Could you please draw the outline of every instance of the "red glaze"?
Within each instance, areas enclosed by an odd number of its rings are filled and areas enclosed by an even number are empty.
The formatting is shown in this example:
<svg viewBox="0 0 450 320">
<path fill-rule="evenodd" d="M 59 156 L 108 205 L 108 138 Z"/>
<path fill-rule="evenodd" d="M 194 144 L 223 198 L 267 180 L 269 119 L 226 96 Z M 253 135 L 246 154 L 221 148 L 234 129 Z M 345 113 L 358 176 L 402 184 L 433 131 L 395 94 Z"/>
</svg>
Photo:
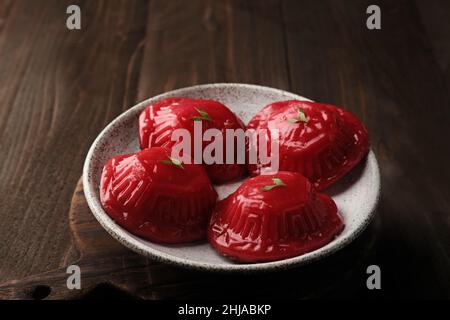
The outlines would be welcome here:
<svg viewBox="0 0 450 320">
<path fill-rule="evenodd" d="M 341 232 L 344 226 L 334 201 L 327 195 L 316 192 L 308 180 L 298 173 L 281 171 L 275 174 L 261 175 L 247 180 L 230 196 L 218 203 L 211 218 L 208 233 L 208 238 L 210 242 L 220 253 L 233 259 L 245 262 L 258 262 L 279 260 L 296 256 L 315 250 L 325 245 Z M 266 186 L 275 184 L 271 178 L 280 178 L 286 186 L 278 186 L 266 191 L 261 189 Z"/>
<path fill-rule="evenodd" d="M 338 107 L 321 103 L 291 100 L 278 102 L 268 105 L 253 117 L 246 128 L 255 129 L 278 129 L 280 134 L 279 158 L 279 171 L 291 171 L 298 172 L 310 179 L 317 189 L 322 190 L 334 183 L 352 169 L 367 153 L 369 149 L 368 134 L 362 123 L 350 113 Z M 308 122 L 299 121 L 294 123 L 287 121 L 299 117 L 298 112 L 299 108 L 303 109 Z M 263 166 L 259 164 L 250 164 L 248 167 L 251 174 L 255 175 L 260 173 Z M 270 143 L 267 149 L 270 150 Z"/>
<path fill-rule="evenodd" d="M 103 169 L 101 180 L 100 193 L 101 202 L 108 215 L 129 232 L 152 241 L 162 243 L 186 243 L 205 239 L 208 220 L 215 203 L 217 196 L 202 165 L 192 164 L 183 164 L 183 169 L 172 164 L 161 163 L 169 159 L 170 151 L 164 148 L 154 147 L 134 154 L 120 155 L 109 160 Z"/>
<path fill-rule="evenodd" d="M 139 124 L 140 144 L 142 149 L 150 147 L 159 146 L 171 148 L 178 142 L 171 141 L 171 137 L 173 130 L 181 128 L 188 130 L 194 140 L 194 122 L 193 117 L 199 116 L 197 109 L 205 111 L 209 114 L 211 121 L 206 120 L 202 120 L 202 135 L 208 128 L 215 128 L 221 130 L 224 138 L 224 158 L 225 154 L 226 139 L 225 132 L 226 129 L 246 129 L 240 119 L 224 105 L 214 100 L 210 100 L 183 98 L 168 98 L 148 106 L 141 114 L 139 120 Z M 246 173 L 246 166 L 243 164 L 214 164 L 206 166 L 206 170 L 213 183 L 219 184 L 239 179 Z M 203 150 L 210 142 L 203 142 Z M 191 152 L 195 151 L 193 142 L 191 145 Z"/>
</svg>

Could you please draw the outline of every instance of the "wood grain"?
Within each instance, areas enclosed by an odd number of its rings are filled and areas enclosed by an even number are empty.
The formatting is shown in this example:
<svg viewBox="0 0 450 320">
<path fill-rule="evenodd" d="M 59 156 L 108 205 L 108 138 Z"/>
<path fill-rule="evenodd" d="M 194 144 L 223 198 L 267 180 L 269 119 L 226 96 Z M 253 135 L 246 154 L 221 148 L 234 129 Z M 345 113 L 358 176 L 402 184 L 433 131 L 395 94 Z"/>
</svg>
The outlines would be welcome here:
<svg viewBox="0 0 450 320">
<path fill-rule="evenodd" d="M 122 297 L 159 298 L 215 297 L 308 297 L 423 298 L 450 297 L 450 191 L 448 187 L 450 151 L 448 144 L 450 113 L 450 9 L 448 1 L 376 1 L 382 11 L 382 30 L 369 31 L 365 26 L 367 1 L 306 0 L 222 1 L 193 0 L 188 3 L 179 0 L 17 1 L 0 0 L 0 268 L 0 297 L 34 298 L 38 284 L 51 286 L 50 298 L 92 297 L 113 292 Z M 317 278 L 318 271 L 303 269 L 272 277 L 221 277 L 188 272 L 149 261 L 126 250 L 112 240 L 96 223 L 85 205 L 78 181 L 86 152 L 98 132 L 124 109 L 145 98 L 174 88 L 209 82 L 247 82 L 287 89 L 312 99 L 345 106 L 361 118 L 369 129 L 372 145 L 381 164 L 382 194 L 377 223 L 348 253 L 358 262 L 338 283 L 339 272 L 327 274 L 319 289 L 295 286 Z M 66 265 L 78 262 L 88 275 L 83 292 L 70 292 L 64 287 Z M 379 293 L 365 290 L 365 266 L 373 263 L 382 267 L 382 289 Z M 82 31 L 70 31 L 65 28 L 65 9 L 71 3 L 82 7 Z M 358 244 L 372 248 L 362 253 Z"/>
<path fill-rule="evenodd" d="M 0 227 L 0 279 L 4 280 L 21 278 L 28 275 L 56 268 L 64 264 L 71 245 L 67 216 L 74 187 L 79 178 L 84 158 L 91 143 L 100 130 L 134 100 L 136 84 L 136 64 L 145 32 L 146 10 L 139 1 L 82 1 L 77 3 L 83 8 L 82 31 L 70 31 L 65 27 L 66 7 L 76 1 L 50 1 L 17 1 L 2 3 L 0 37 L 0 131 L 1 143 L 0 192 L 2 199 L 0 205 L 1 222 Z"/>
<path fill-rule="evenodd" d="M 369 31 L 362 22 L 359 13 L 364 12 L 371 1 L 356 1 L 346 6 L 336 6 L 334 1 L 306 1 L 308 10 L 301 10 L 304 6 L 295 1 L 285 1 L 285 7 L 290 68 L 293 90 L 311 98 L 345 106 L 359 116 L 367 126 L 371 135 L 371 142 L 380 162 L 382 177 L 382 199 L 379 210 L 383 226 L 380 241 L 380 256 L 373 257 L 382 264 L 388 290 L 386 296 L 397 297 L 428 297 L 449 296 L 450 277 L 445 270 L 450 267 L 449 202 L 450 190 L 446 184 L 450 176 L 450 170 L 447 164 L 450 157 L 450 148 L 443 147 L 442 137 L 449 135 L 450 107 L 446 80 L 441 73 L 426 32 L 423 27 L 417 7 L 410 1 L 382 1 L 378 4 L 382 9 L 382 30 Z M 326 12 L 328 17 L 324 20 L 318 18 Z M 444 31 L 447 35 L 447 44 L 450 31 L 448 27 Z"/>
<path fill-rule="evenodd" d="M 150 2 L 145 50 L 140 76 L 138 98 L 142 100 L 150 96 L 176 88 L 203 83 L 224 82 L 236 82 L 262 84 L 287 89 L 289 88 L 288 72 L 283 39 L 283 27 L 280 2 L 275 0 L 257 1 L 217 1 L 197 0 L 189 1 L 189 7 L 181 1 L 154 0 Z"/>
<path fill-rule="evenodd" d="M 125 248 L 106 233 L 95 219 L 86 203 L 83 193 L 82 183 L 80 179 L 74 192 L 68 217 L 72 237 L 71 241 L 73 245 L 72 254 L 61 268 L 33 275 L 19 280 L 8 281 L 0 285 L 0 297 L 11 299 L 30 299 L 40 286 L 48 287 L 52 289 L 45 298 L 54 299 L 82 298 L 100 286 L 106 284 L 117 291 L 128 294 L 133 297 L 148 298 L 154 298 L 175 297 L 182 292 L 182 283 L 187 282 L 186 273 L 179 270 L 149 260 Z M 66 272 L 67 266 L 74 264 L 79 265 L 81 272 L 81 290 L 68 290 L 66 283 L 68 276 Z M 174 293 L 172 282 L 179 283 Z"/>
</svg>

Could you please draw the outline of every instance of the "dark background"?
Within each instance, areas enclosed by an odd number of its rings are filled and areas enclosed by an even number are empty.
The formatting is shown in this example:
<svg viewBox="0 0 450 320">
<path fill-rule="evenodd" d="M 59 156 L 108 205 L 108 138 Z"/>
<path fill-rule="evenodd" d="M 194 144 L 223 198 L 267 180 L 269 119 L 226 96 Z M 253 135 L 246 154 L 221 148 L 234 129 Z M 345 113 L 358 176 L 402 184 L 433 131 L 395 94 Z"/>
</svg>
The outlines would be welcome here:
<svg viewBox="0 0 450 320">
<path fill-rule="evenodd" d="M 450 102 L 450 1 L 420 1 L 256 0 L 228 1 L 178 0 L 120 1 L 0 0 L 0 298 L 70 298 L 76 295 L 65 288 L 65 267 L 72 263 L 82 264 L 84 290 L 78 296 L 142 297 L 147 298 L 221 297 L 274 297 L 450 298 Z M 288 90 L 318 101 L 345 106 L 365 123 L 371 135 L 371 142 L 381 167 L 382 196 L 375 222 L 357 243 L 324 263 L 276 275 L 237 277 L 198 274 L 162 265 L 137 256 L 117 245 L 91 218 L 83 202 L 80 184 L 74 194 L 87 150 L 98 133 L 115 117 L 138 101 L 174 88 L 211 82 L 236 82 L 260 84 Z M 380 265 L 382 273 L 382 290 L 375 292 L 365 289 L 366 267 L 370 264 Z M 66 7 L 77 3 L 82 9 L 82 30 L 73 32 L 66 28 Z M 374 3 L 381 7 L 382 29 L 371 31 L 366 28 L 366 7 Z M 84 211 L 86 221 L 74 218 L 69 211 Z"/>
</svg>

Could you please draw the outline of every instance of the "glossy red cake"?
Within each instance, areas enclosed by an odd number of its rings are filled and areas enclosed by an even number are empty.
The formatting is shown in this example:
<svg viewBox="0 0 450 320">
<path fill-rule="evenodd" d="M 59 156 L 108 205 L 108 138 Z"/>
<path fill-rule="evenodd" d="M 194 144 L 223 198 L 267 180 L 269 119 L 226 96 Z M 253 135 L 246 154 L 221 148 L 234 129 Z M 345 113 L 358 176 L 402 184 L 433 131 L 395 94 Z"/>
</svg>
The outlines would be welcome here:
<svg viewBox="0 0 450 320">
<path fill-rule="evenodd" d="M 243 123 L 237 116 L 224 105 L 216 101 L 212 100 L 181 98 L 168 98 L 148 106 L 141 114 L 139 120 L 139 126 L 140 144 L 142 149 L 157 146 L 172 148 L 177 142 L 171 141 L 172 132 L 176 129 L 187 129 L 194 139 L 194 125 L 195 121 L 202 121 L 202 136 L 206 129 L 214 128 L 218 129 L 222 132 L 224 139 L 224 155 L 223 164 L 214 164 L 206 165 L 206 170 L 213 183 L 219 184 L 236 180 L 243 176 L 246 172 L 246 164 L 237 164 L 236 160 L 233 164 L 225 164 L 226 129 L 241 129 L 245 130 Z M 194 157 L 194 143 L 192 140 L 190 156 Z M 201 142 L 203 149 L 211 142 Z M 234 156 L 237 154 L 235 149 Z"/>
<path fill-rule="evenodd" d="M 314 188 L 306 178 L 300 174 L 292 172 L 279 172 L 275 174 L 261 175 L 247 180 L 230 196 L 218 203 L 211 218 L 208 233 L 208 238 L 213 247 L 227 257 L 244 262 L 259 262 L 279 260 L 296 256 L 315 250 L 325 245 L 341 232 L 344 226 L 334 201 L 327 195 L 316 192 Z"/>
<path fill-rule="evenodd" d="M 216 201 L 217 196 L 202 165 L 190 164 L 182 164 L 177 160 L 169 157 L 170 152 L 167 148 L 155 147 L 134 154 L 120 155 L 113 158 L 104 166 L 101 178 L 100 195 L 101 202 L 108 215 L 120 225 L 130 232 L 143 238 L 160 243 L 185 243 L 206 239 L 206 231 L 209 218 Z"/>
<path fill-rule="evenodd" d="M 362 158 L 368 153 L 369 147 L 368 134 L 362 123 L 350 113 L 336 106 L 320 103 L 292 100 L 272 103 L 264 108 L 253 117 L 246 128 L 252 129 L 279 130 L 279 170 L 298 172 L 307 177 L 314 185 L 319 190 L 325 189 L 343 176 L 359 163 Z M 262 172 L 265 166 L 259 163 L 247 165 L 252 176 Z"/>
</svg>

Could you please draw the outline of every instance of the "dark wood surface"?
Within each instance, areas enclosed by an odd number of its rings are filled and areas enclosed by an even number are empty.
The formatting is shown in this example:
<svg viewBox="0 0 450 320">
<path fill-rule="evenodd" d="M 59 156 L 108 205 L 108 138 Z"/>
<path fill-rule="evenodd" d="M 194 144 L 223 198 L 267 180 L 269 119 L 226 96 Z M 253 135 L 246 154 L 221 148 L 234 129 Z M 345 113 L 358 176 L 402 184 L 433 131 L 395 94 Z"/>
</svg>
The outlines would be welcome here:
<svg viewBox="0 0 450 320">
<path fill-rule="evenodd" d="M 66 266 L 5 283 L 0 288 L 5 297 L 16 299 L 24 299 L 37 297 L 48 292 L 48 298 L 54 299 L 115 297 L 114 298 L 173 299 L 200 298 L 214 299 L 227 298 L 281 298 L 351 297 L 357 294 L 364 294 L 365 281 L 361 281 L 361 270 L 365 269 L 375 248 L 378 225 L 377 221 L 356 241 L 350 246 L 329 258 L 309 266 L 286 271 L 264 274 L 229 275 L 190 271 L 152 261 L 129 250 L 116 241 L 105 232 L 92 214 L 84 198 L 81 178 L 72 198 L 69 214 L 69 225 L 73 240 L 73 250 L 66 264 L 75 264 L 80 267 L 82 275 L 82 290 L 68 290 L 66 284 L 67 275 Z"/>
<path fill-rule="evenodd" d="M 449 1 L 376 1 L 382 11 L 382 30 L 370 31 L 365 27 L 366 9 L 372 1 L 297 1 L 293 0 L 235 1 L 180 1 L 176 0 L 120 1 L 0 0 L 0 298 L 62 298 L 106 296 L 156 298 L 215 297 L 312 297 L 423 298 L 450 297 L 450 142 L 450 5 Z M 85 155 L 94 138 L 107 123 L 137 101 L 174 88 L 209 82 L 240 82 L 261 84 L 289 90 L 313 99 L 344 106 L 359 116 L 368 127 L 373 148 L 381 165 L 382 196 L 376 220 L 366 233 L 348 249 L 320 264 L 269 276 L 232 277 L 190 272 L 150 261 L 128 251 L 114 241 L 96 224 L 84 203 L 79 180 Z M 83 291 L 65 290 L 66 266 L 75 262 L 82 267 Z M 382 273 L 382 290 L 376 292 L 365 289 L 366 267 L 370 264 L 380 265 Z M 66 9 L 69 4 L 79 4 L 82 10 L 82 30 L 70 31 L 65 27 Z"/>
</svg>

